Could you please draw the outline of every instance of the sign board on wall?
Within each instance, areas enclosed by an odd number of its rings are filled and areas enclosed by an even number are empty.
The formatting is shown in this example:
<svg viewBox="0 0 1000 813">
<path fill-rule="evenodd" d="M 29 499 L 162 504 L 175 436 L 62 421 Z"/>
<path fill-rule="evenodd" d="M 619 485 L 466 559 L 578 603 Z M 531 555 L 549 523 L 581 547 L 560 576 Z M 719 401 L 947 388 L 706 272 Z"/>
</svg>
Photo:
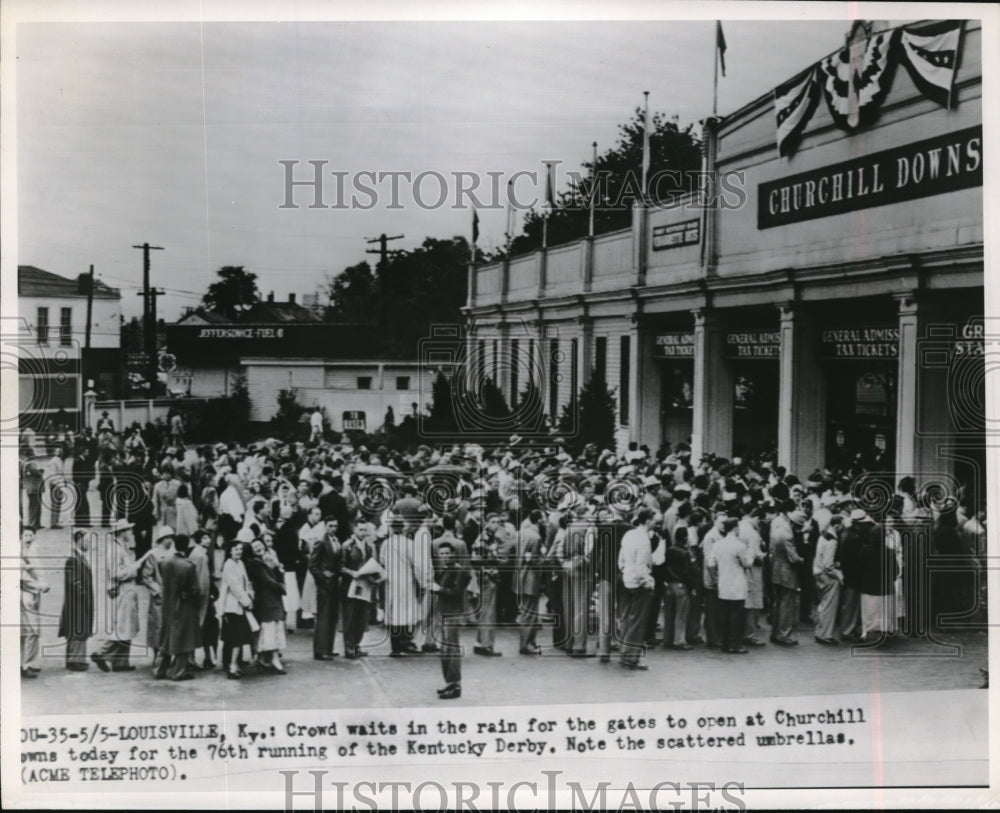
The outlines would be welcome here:
<svg viewBox="0 0 1000 813">
<path fill-rule="evenodd" d="M 358 411 L 343 411 L 343 418 L 342 427 L 344 431 L 366 431 L 366 413 L 363 411 Z"/>
<path fill-rule="evenodd" d="M 657 251 L 669 249 L 687 245 L 697 245 L 700 241 L 700 219 L 692 219 L 677 223 L 657 226 L 653 230 L 653 250 Z"/>
<path fill-rule="evenodd" d="M 167 345 L 180 362 L 228 359 L 233 360 L 243 357 L 286 358 L 332 358 L 357 360 L 371 358 L 376 337 L 373 329 L 363 325 L 310 322 L 279 325 L 249 324 L 167 325 Z"/>
<path fill-rule="evenodd" d="M 821 356 L 826 359 L 886 359 L 893 360 L 898 358 L 899 328 L 891 326 L 835 328 L 823 330 L 821 336 Z"/>
<path fill-rule="evenodd" d="M 982 157 L 982 126 L 977 126 L 791 176 L 758 184 L 758 228 L 763 229 L 980 186 L 983 182 Z"/>
<path fill-rule="evenodd" d="M 757 359 L 779 359 L 781 339 L 779 331 L 759 330 L 745 330 L 743 331 L 731 331 L 726 334 L 725 351 L 725 358 L 734 360 Z"/>
<path fill-rule="evenodd" d="M 694 358 L 694 332 L 672 332 L 655 335 L 654 340 L 653 357 L 658 358 Z"/>
</svg>

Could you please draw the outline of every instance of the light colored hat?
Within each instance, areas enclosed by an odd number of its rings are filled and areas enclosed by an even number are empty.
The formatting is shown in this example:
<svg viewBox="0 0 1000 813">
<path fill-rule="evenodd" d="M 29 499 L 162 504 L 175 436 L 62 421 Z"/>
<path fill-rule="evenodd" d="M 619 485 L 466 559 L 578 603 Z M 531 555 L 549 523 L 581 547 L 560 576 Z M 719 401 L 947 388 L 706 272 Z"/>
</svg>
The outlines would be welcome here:
<svg viewBox="0 0 1000 813">
<path fill-rule="evenodd" d="M 112 527 L 112 532 L 115 534 L 128 530 L 134 527 L 134 523 L 130 523 L 127 519 L 122 518 L 117 520 Z"/>
<path fill-rule="evenodd" d="M 655 475 L 649 475 L 643 478 L 643 485 L 647 487 L 655 486 L 659 486 L 661 484 L 659 480 Z"/>
<path fill-rule="evenodd" d="M 250 543 L 254 541 L 254 535 L 252 529 L 244 527 L 240 529 L 236 536 L 236 542 Z"/>
<path fill-rule="evenodd" d="M 566 494 L 560 502 L 557 509 L 559 511 L 568 511 L 573 509 L 577 505 L 578 496 L 575 491 Z"/>
<path fill-rule="evenodd" d="M 175 538 L 175 533 L 174 529 L 168 526 L 161 526 L 157 531 L 154 542 L 158 543 L 167 538 Z"/>
<path fill-rule="evenodd" d="M 867 516 L 866 512 L 860 508 L 854 508 L 850 514 L 850 518 L 852 521 L 865 519 Z"/>
</svg>

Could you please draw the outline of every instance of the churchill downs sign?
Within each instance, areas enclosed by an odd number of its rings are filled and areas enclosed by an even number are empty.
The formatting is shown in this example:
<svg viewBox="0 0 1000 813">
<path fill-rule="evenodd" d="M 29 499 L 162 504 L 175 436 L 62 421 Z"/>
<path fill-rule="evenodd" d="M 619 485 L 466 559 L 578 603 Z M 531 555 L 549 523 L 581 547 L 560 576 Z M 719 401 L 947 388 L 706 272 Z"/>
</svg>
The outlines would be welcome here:
<svg viewBox="0 0 1000 813">
<path fill-rule="evenodd" d="M 970 128 L 781 179 L 760 184 L 758 188 L 758 229 L 764 229 L 969 188 L 982 186 L 982 126 Z"/>
</svg>

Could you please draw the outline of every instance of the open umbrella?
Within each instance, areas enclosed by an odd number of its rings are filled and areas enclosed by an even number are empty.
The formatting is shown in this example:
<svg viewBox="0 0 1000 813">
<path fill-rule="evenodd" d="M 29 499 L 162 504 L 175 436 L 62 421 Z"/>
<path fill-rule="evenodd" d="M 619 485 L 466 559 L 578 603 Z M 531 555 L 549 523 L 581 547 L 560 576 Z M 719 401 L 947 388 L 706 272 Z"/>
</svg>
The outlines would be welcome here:
<svg viewBox="0 0 1000 813">
<path fill-rule="evenodd" d="M 452 463 L 446 464 L 442 463 L 429 467 L 423 471 L 424 474 L 431 475 L 461 475 L 471 473 L 468 467 Z"/>
<path fill-rule="evenodd" d="M 353 471 L 357 474 L 365 476 L 388 477 L 405 477 L 404 473 L 390 467 L 379 465 L 363 464 L 356 467 Z"/>
</svg>

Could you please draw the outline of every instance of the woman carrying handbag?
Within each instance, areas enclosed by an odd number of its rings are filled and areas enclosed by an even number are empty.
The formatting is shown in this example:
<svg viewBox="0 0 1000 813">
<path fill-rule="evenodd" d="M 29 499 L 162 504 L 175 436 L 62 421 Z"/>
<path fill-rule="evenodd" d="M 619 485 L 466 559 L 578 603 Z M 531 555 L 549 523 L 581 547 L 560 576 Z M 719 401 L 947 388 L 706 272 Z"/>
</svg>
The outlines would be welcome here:
<svg viewBox="0 0 1000 813">
<path fill-rule="evenodd" d="M 228 679 L 239 679 L 242 675 L 239 666 L 239 659 L 245 648 L 253 643 L 254 625 L 259 629 L 251 610 L 253 606 L 253 589 L 243 561 L 244 543 L 235 541 L 230 548 L 228 557 L 223 567 L 221 591 L 219 606 L 221 617 L 221 635 L 223 643 L 223 663 L 228 665 L 227 675 Z M 249 663 L 251 658 L 246 656 L 243 661 Z"/>
</svg>

